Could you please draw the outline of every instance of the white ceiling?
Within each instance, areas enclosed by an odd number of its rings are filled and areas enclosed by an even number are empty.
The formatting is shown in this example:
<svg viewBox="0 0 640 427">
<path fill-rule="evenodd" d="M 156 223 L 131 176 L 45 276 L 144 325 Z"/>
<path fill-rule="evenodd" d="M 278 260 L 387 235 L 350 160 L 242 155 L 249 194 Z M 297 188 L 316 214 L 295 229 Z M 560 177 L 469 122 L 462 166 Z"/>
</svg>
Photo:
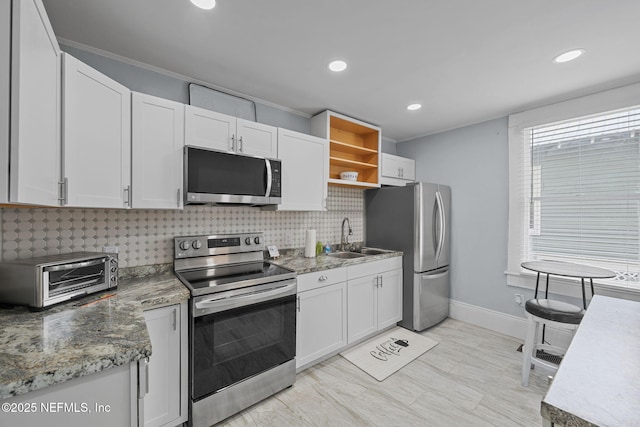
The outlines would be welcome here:
<svg viewBox="0 0 640 427">
<path fill-rule="evenodd" d="M 187 0 L 43 0 L 58 37 L 118 55 L 311 115 L 328 108 L 381 126 L 385 137 L 400 141 L 487 120 L 530 108 L 640 81 L 639 27 L 640 1 L 636 0 L 315 0 L 219 0 L 212 11 L 199 10 Z M 552 58 L 559 53 L 577 47 L 586 49 L 586 55 L 571 63 L 553 65 Z M 336 58 L 346 59 L 350 67 L 340 75 L 329 71 L 326 63 Z M 405 106 L 416 101 L 423 104 L 421 111 L 409 112 Z"/>
</svg>

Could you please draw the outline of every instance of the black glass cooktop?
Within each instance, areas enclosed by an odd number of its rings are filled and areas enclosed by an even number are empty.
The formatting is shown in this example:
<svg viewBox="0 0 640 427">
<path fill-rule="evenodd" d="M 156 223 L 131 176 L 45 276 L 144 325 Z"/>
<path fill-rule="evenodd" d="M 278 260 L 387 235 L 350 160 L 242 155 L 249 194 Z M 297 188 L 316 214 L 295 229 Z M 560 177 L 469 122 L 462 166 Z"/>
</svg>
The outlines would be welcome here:
<svg viewBox="0 0 640 427">
<path fill-rule="evenodd" d="M 242 263 L 215 267 L 210 267 L 178 272 L 176 274 L 180 279 L 191 291 L 193 295 L 201 295 L 209 293 L 221 292 L 221 291 L 293 278 L 297 275 L 295 272 L 280 266 L 267 262 L 262 261 L 258 262 Z"/>
</svg>

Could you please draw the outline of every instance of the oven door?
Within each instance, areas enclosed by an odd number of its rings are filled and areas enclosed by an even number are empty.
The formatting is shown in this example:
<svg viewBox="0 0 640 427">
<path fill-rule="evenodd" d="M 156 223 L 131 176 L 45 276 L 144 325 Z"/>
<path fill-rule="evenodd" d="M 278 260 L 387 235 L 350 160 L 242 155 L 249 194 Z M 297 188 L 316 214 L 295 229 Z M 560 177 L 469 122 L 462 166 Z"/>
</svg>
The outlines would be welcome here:
<svg viewBox="0 0 640 427">
<path fill-rule="evenodd" d="M 296 280 L 294 279 L 193 298 L 192 302 L 191 349 L 191 397 L 193 401 L 198 401 L 229 386 L 271 369 L 295 358 L 296 314 Z"/>
</svg>

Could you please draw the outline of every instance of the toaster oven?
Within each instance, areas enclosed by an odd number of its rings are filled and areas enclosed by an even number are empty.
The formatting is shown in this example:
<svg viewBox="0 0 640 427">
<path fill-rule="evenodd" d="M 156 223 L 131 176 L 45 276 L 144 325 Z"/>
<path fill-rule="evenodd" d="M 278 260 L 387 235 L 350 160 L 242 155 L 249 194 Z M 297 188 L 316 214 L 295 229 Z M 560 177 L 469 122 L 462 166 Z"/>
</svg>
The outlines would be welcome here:
<svg viewBox="0 0 640 427">
<path fill-rule="evenodd" d="M 58 303 L 97 292 L 117 287 L 118 278 L 118 262 L 116 254 L 81 252 L 72 253 L 0 262 L 0 302 L 10 304 L 25 305 L 37 309 L 42 309 Z"/>
</svg>

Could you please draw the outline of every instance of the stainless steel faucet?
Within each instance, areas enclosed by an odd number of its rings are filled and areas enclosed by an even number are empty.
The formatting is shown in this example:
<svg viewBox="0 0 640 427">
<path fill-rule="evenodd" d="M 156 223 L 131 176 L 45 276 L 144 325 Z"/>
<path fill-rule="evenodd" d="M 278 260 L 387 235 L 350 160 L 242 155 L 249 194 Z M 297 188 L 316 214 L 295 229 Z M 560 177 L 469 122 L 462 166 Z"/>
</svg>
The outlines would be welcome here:
<svg viewBox="0 0 640 427">
<path fill-rule="evenodd" d="M 341 229 L 341 242 L 340 249 L 341 251 L 345 251 L 345 245 L 349 245 L 348 237 L 349 235 L 353 235 L 353 232 L 348 217 L 345 217 L 342 222 Z M 348 233 L 346 237 L 344 233 L 344 228 L 345 222 L 348 226 Z"/>
</svg>

